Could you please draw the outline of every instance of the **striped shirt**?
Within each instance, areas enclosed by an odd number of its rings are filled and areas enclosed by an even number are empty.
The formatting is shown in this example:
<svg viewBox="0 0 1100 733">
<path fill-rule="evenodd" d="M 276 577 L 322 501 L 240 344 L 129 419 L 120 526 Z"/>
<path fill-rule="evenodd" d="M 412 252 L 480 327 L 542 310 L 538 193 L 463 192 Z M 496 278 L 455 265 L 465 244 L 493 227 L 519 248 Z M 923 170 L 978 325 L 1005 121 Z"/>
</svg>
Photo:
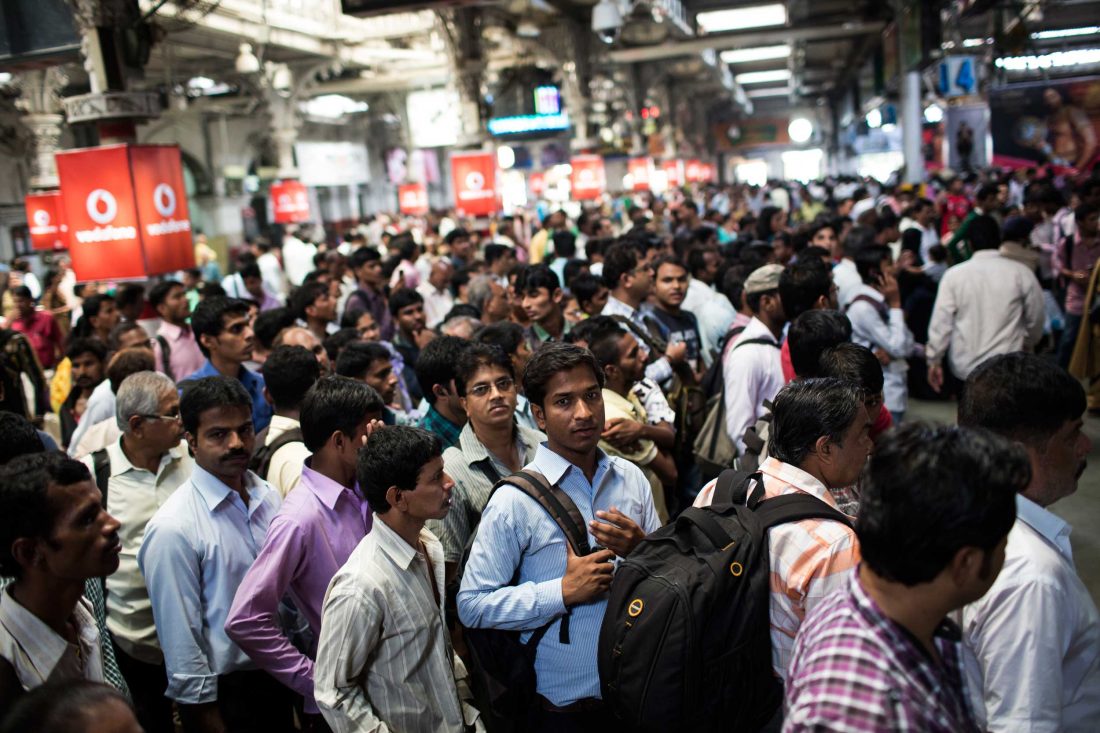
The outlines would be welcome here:
<svg viewBox="0 0 1100 733">
<path fill-rule="evenodd" d="M 376 515 L 372 528 L 334 577 L 325 598 L 314 674 L 316 703 L 334 733 L 387 730 L 415 733 L 463 732 L 466 720 L 456 687 L 454 658 L 444 621 L 443 602 L 444 574 L 442 546 L 430 531 L 422 528 L 419 539 L 427 554 L 417 551 Z M 434 574 L 434 590 L 429 579 L 428 572 Z M 477 713 L 470 707 L 471 723 Z"/>
<path fill-rule="evenodd" d="M 862 587 L 857 570 L 846 574 L 844 588 L 824 601 L 806 620 L 795 645 L 785 696 L 784 733 L 825 730 L 850 733 L 886 731 L 924 733 L 975 733 L 978 729 L 968 708 L 961 667 L 961 630 L 951 621 L 945 618 L 933 636 L 941 660 L 936 661 L 909 631 L 885 615 Z"/>
<path fill-rule="evenodd" d="M 23 690 L 30 690 L 48 682 L 60 682 L 83 679 L 98 682 L 104 682 L 104 668 L 99 634 L 89 600 L 81 598 L 74 607 L 71 621 L 76 630 L 77 643 L 73 643 L 60 635 L 39 618 L 14 599 L 10 585 L 0 591 L 0 657 L 9 663 Z"/>
<path fill-rule="evenodd" d="M 538 693 L 555 705 L 564 706 L 582 699 L 601 697 L 596 655 L 597 644 L 606 606 L 606 597 L 565 608 L 561 584 L 567 565 L 566 538 L 549 514 L 533 499 L 514 487 L 501 487 L 486 505 L 464 572 L 458 598 L 459 619 L 466 627 L 523 630 L 524 642 L 535 629 L 554 622 L 539 644 L 535 664 Z M 557 484 L 572 500 L 588 525 L 596 511 L 616 507 L 649 534 L 660 527 L 649 485 L 641 471 L 627 461 L 598 452 L 597 466 L 591 484 L 582 471 L 543 444 L 528 467 L 543 474 L 553 484 Z M 560 643 L 560 619 L 569 613 L 569 644 Z M 518 582 L 510 584 L 518 568 Z M 590 545 L 598 544 L 589 532 Z"/>
<path fill-rule="evenodd" d="M 777 526 L 768 532 L 771 590 L 770 617 L 774 672 L 784 680 L 796 636 L 806 615 L 829 595 L 844 586 L 847 571 L 856 566 L 860 557 L 855 532 L 837 521 L 810 519 Z M 760 466 L 766 499 L 798 492 L 807 493 L 820 499 L 833 508 L 839 508 L 836 500 L 824 485 L 809 473 L 769 456 Z M 707 506 L 711 504 L 716 481 L 712 481 L 700 491 L 694 506 Z"/>
<path fill-rule="evenodd" d="M 446 449 L 443 454 L 445 472 L 455 483 L 453 494 L 454 503 L 444 520 L 429 520 L 427 526 L 442 542 L 445 562 L 459 562 L 472 532 L 478 522 L 495 482 L 513 472 L 497 457 L 489 452 L 476 436 L 471 423 L 467 422 L 461 431 L 458 444 Z M 539 444 L 547 438 L 543 433 L 516 425 L 515 444 L 522 464 L 526 465 L 533 460 Z"/>
</svg>

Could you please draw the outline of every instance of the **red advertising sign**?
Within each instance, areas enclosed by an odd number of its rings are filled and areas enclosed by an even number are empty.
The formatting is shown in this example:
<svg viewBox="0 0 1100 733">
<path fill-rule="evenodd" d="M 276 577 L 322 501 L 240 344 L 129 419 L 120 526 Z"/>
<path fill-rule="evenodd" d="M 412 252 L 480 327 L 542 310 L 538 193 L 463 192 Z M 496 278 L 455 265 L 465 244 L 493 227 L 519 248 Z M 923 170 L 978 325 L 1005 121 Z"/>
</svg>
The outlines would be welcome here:
<svg viewBox="0 0 1100 733">
<path fill-rule="evenodd" d="M 272 220 L 279 224 L 304 222 L 309 220 L 310 214 L 308 195 L 305 185 L 298 181 L 292 180 L 274 182 L 270 188 L 270 197 L 272 204 Z"/>
<path fill-rule="evenodd" d="M 691 159 L 686 162 L 685 167 L 685 180 L 689 183 L 701 183 L 707 181 L 707 174 L 706 165 L 697 159 Z"/>
<path fill-rule="evenodd" d="M 603 158 L 597 155 L 582 155 L 573 157 L 570 162 L 572 170 L 571 175 L 572 199 L 577 200 L 589 200 L 598 198 L 606 186 Z"/>
<path fill-rule="evenodd" d="M 64 214 L 60 190 L 42 193 L 30 194 L 25 197 L 25 209 L 28 222 L 32 248 L 36 250 L 45 250 L 49 251 L 67 248 L 69 243 L 68 228 L 64 222 Z"/>
<path fill-rule="evenodd" d="M 666 173 L 668 187 L 672 188 L 684 185 L 684 179 L 683 162 L 677 158 L 673 160 L 667 160 L 662 162 L 662 170 Z"/>
<path fill-rule="evenodd" d="M 398 200 L 400 212 L 407 215 L 425 215 L 429 212 L 428 196 L 426 188 L 423 184 L 416 183 L 399 186 L 398 193 Z"/>
<path fill-rule="evenodd" d="M 631 158 L 628 164 L 628 171 L 632 179 L 632 190 L 636 192 L 648 190 L 651 185 L 651 181 L 652 159 L 647 157 Z"/>
<path fill-rule="evenodd" d="M 452 153 L 451 158 L 451 169 L 456 209 L 460 216 L 486 216 L 494 214 L 500 209 L 496 187 L 496 156 L 490 152 L 472 152 L 470 153 Z"/>
<path fill-rule="evenodd" d="M 69 227 L 71 259 L 78 281 L 149 277 L 195 266 L 188 207 L 178 146 L 168 145 L 115 145 L 103 147 L 59 152 L 56 156 L 65 220 Z"/>
<path fill-rule="evenodd" d="M 531 192 L 536 196 L 540 196 L 544 193 L 546 188 L 545 175 L 543 172 L 532 172 L 529 177 L 529 183 Z"/>
</svg>

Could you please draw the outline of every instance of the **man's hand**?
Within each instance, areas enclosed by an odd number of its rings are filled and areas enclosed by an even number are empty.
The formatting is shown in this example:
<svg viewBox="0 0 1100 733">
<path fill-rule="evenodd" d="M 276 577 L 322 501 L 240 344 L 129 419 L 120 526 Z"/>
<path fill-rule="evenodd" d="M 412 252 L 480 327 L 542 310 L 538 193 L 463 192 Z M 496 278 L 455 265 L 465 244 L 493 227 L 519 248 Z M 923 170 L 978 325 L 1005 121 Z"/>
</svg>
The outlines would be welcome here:
<svg viewBox="0 0 1100 733">
<path fill-rule="evenodd" d="M 614 552 L 617 556 L 625 558 L 646 535 L 640 526 L 613 506 L 609 511 L 597 511 L 596 516 L 605 522 L 591 521 L 590 526 L 591 532 L 602 545 Z"/>
<path fill-rule="evenodd" d="M 942 365 L 938 364 L 928 364 L 927 381 L 934 391 L 938 393 L 941 392 L 944 382 L 944 374 Z"/>
<path fill-rule="evenodd" d="M 896 279 L 893 273 L 886 271 L 881 274 L 878 281 L 879 291 L 883 296 L 890 308 L 894 309 L 901 307 L 900 290 Z"/>
<path fill-rule="evenodd" d="M 608 590 L 612 578 L 613 566 L 611 561 L 615 554 L 610 550 L 604 549 L 583 557 L 577 557 L 567 542 L 567 563 L 566 572 L 562 579 L 562 594 L 563 602 L 567 607 L 588 602 L 604 594 Z"/>
<path fill-rule="evenodd" d="M 384 427 L 384 423 L 380 420 L 375 419 L 370 421 L 367 426 L 366 432 L 362 438 L 362 446 L 366 446 L 368 440 L 375 431 Z"/>
<path fill-rule="evenodd" d="M 414 340 L 418 349 L 422 349 L 436 337 L 435 331 L 425 328 L 414 333 Z"/>
<path fill-rule="evenodd" d="M 602 438 L 620 450 L 624 450 L 641 438 L 644 426 L 639 422 L 625 418 L 615 418 L 605 423 Z"/>
<path fill-rule="evenodd" d="M 687 342 L 668 343 L 665 354 L 671 364 L 676 365 L 680 364 L 685 360 L 687 352 Z"/>
<path fill-rule="evenodd" d="M 873 354 L 882 366 L 887 366 L 891 363 L 891 359 L 888 353 L 884 350 L 880 348 L 873 349 Z"/>
</svg>

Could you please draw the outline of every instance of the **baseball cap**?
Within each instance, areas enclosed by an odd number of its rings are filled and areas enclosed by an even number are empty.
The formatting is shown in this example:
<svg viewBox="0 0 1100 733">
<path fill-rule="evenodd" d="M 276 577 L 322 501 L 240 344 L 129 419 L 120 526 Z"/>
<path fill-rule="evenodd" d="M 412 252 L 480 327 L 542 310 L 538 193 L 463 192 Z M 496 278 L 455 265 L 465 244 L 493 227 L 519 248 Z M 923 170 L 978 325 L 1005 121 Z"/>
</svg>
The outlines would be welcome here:
<svg viewBox="0 0 1100 733">
<path fill-rule="evenodd" d="M 744 284 L 744 293 L 749 295 L 778 289 L 780 277 L 784 270 L 784 266 L 777 264 L 767 264 L 755 270 L 749 275 Z"/>
</svg>

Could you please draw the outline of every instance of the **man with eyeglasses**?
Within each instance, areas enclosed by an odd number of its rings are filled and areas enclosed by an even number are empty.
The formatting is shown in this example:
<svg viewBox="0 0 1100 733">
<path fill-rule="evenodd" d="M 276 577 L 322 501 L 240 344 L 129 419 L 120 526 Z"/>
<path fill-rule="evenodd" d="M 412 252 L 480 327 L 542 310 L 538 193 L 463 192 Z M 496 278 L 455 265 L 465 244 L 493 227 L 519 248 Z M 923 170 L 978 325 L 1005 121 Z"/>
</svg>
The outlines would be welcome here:
<svg viewBox="0 0 1100 733">
<path fill-rule="evenodd" d="M 444 470 L 455 482 L 452 511 L 442 520 L 429 520 L 427 527 L 440 539 L 443 547 L 447 579 L 449 584 L 493 487 L 498 480 L 515 472 L 532 461 L 539 445 L 547 437 L 542 432 L 518 425 L 513 418 L 518 394 L 512 360 L 498 345 L 476 343 L 467 347 L 459 357 L 455 370 L 455 388 L 468 419 L 460 433 L 457 445 L 448 448 L 443 452 Z"/>
<path fill-rule="evenodd" d="M 149 521 L 137 559 L 149 591 L 158 639 L 164 654 L 167 677 L 167 696 L 177 703 L 184 733 L 216 731 L 271 733 L 291 730 L 292 712 L 290 699 L 278 681 L 259 669 L 223 630 L 234 595 L 262 546 L 270 522 L 282 504 L 278 492 L 248 469 L 255 441 L 252 398 L 239 380 L 224 376 L 198 378 L 185 387 L 180 403 L 180 416 L 195 464 L 190 477 L 169 497 Z"/>
<path fill-rule="evenodd" d="M 117 389 L 115 420 L 123 435 L 103 451 L 99 460 L 93 454 L 84 459 L 97 484 L 105 478 L 106 486 L 101 488 L 107 510 L 122 524 L 119 533 L 122 545 L 119 568 L 106 582 L 107 625 L 114 640 L 116 660 L 129 687 L 139 721 L 146 731 L 172 731 L 171 703 L 164 695 L 167 679 L 163 656 L 157 637 L 149 595 L 144 578 L 138 567 L 137 558 L 147 524 L 157 510 L 193 472 L 194 462 L 182 442 L 178 394 L 174 382 L 163 374 L 152 371 L 140 371 L 126 377 Z"/>
</svg>

